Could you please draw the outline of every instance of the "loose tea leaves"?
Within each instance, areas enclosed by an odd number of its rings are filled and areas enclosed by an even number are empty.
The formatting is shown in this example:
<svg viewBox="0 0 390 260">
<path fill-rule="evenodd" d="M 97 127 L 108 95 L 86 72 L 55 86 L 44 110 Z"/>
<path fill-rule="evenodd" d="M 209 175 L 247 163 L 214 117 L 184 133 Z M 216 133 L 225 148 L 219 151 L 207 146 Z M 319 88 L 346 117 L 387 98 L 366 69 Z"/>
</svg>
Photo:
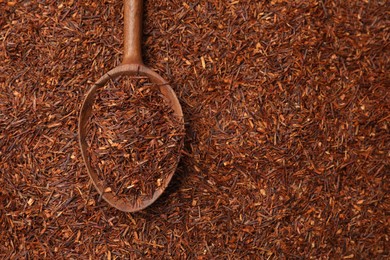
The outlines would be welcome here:
<svg viewBox="0 0 390 260">
<path fill-rule="evenodd" d="M 123 45 L 123 1 L 14 1 L 16 6 L 9 6 L 10 1 L 0 1 L 0 154 L 0 259 L 103 259 L 162 259 L 306 259 L 388 259 L 390 254 L 389 240 L 390 184 L 390 115 L 389 75 L 390 62 L 388 1 L 159 1 L 144 1 L 144 63 L 170 81 L 180 100 L 186 120 L 186 146 L 179 166 L 166 192 L 157 203 L 136 214 L 123 213 L 105 203 L 98 203 L 99 195 L 92 186 L 80 152 L 76 133 L 79 107 L 89 88 L 104 73 L 121 62 Z M 99 134 L 95 125 L 92 129 Z"/>
<path fill-rule="evenodd" d="M 174 171 L 179 157 L 184 131 L 181 121 L 176 117 L 168 102 L 158 89 L 158 85 L 150 82 L 147 77 L 123 77 L 118 79 L 112 80 L 98 91 L 93 108 L 93 113 L 89 121 L 87 142 L 91 165 L 96 171 L 105 188 L 104 192 L 111 192 L 120 197 L 134 201 L 140 197 L 151 197 L 156 189 L 162 185 L 169 174 Z"/>
</svg>

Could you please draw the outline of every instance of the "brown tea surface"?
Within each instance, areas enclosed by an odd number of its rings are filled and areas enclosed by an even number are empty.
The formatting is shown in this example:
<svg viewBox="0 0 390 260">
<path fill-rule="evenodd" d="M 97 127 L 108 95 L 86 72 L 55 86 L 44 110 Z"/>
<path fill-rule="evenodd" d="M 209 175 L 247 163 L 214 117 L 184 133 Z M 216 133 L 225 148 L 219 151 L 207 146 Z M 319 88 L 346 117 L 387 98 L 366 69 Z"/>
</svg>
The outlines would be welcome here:
<svg viewBox="0 0 390 260">
<path fill-rule="evenodd" d="M 186 132 L 181 159 L 177 170 L 165 193 L 147 209 L 133 214 L 123 213 L 109 206 L 94 189 L 82 159 L 77 137 L 78 116 L 84 96 L 96 80 L 120 63 L 123 56 L 123 14 L 122 1 L 105 0 L 65 1 L 0 1 L 0 258 L 11 259 L 244 259 L 389 259 L 390 165 L 389 49 L 390 27 L 388 1 L 376 0 L 334 1 L 311 0 L 227 1 L 144 1 L 143 55 L 145 64 L 166 79 L 177 95 L 183 108 Z M 121 127 L 112 137 L 114 161 L 118 161 L 138 146 L 127 146 L 120 135 L 127 130 Z M 118 187 L 115 192 L 129 192 Z M 110 145 L 104 142 L 96 147 Z"/>
</svg>

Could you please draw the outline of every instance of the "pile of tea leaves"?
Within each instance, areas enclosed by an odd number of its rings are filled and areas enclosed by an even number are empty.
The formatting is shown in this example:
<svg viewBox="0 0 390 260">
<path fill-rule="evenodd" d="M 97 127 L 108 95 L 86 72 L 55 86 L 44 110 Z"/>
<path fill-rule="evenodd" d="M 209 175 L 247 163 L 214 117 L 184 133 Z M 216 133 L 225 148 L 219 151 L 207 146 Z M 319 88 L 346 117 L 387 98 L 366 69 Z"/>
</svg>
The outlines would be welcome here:
<svg viewBox="0 0 390 260">
<path fill-rule="evenodd" d="M 112 192 L 118 197 L 126 198 L 130 203 L 136 201 L 141 197 L 150 198 L 153 194 L 167 179 L 174 171 L 180 158 L 180 152 L 184 135 L 183 123 L 174 113 L 168 100 L 160 93 L 158 85 L 150 82 L 147 77 L 139 78 L 123 77 L 111 81 L 103 87 L 98 90 L 92 110 L 92 114 L 89 121 L 87 139 L 90 163 L 105 187 L 103 192 Z"/>
<path fill-rule="evenodd" d="M 390 165 L 390 109 L 389 104 L 390 36 L 389 3 L 383 0 L 327 1 L 318 0 L 220 1 L 144 1 L 143 62 L 168 81 L 177 95 L 183 108 L 185 127 L 184 145 L 178 167 L 168 188 L 158 200 L 145 210 L 132 214 L 119 211 L 103 200 L 93 186 L 81 156 L 77 133 L 79 112 L 86 93 L 100 77 L 121 63 L 123 55 L 123 2 L 110 0 L 60 1 L 0 1 L 0 258 L 5 259 L 101 259 L 161 259 L 389 259 Z M 136 149 L 149 147 L 151 140 L 157 140 L 166 132 L 152 134 L 151 124 L 131 120 L 124 112 L 117 115 L 118 119 L 129 118 L 128 127 L 145 127 L 153 139 L 137 139 L 138 145 L 123 141 L 135 136 L 124 128 L 108 129 L 115 125 L 128 123 L 103 115 L 112 108 L 106 106 L 98 121 L 111 120 L 110 124 L 91 127 L 102 142 L 91 143 L 96 159 L 95 166 L 110 175 L 125 176 L 129 168 L 118 169 L 128 163 L 134 171 L 144 159 L 143 152 Z M 130 184 L 123 181 L 123 187 L 111 186 L 113 193 L 142 192 L 141 182 Z M 161 175 L 152 177 L 150 184 L 157 185 Z M 168 144 L 176 138 L 167 136 L 164 143 Z M 150 94 L 146 89 L 132 94 Z"/>
</svg>

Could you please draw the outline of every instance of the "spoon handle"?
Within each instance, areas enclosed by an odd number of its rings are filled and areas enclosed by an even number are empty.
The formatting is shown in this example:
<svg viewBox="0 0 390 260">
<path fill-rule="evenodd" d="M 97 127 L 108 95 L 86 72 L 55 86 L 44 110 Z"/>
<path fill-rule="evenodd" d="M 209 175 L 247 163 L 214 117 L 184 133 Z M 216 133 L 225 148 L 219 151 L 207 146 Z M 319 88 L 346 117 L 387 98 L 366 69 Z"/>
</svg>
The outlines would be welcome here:
<svg viewBox="0 0 390 260">
<path fill-rule="evenodd" d="M 124 55 L 123 59 L 122 64 L 143 64 L 141 50 L 142 24 L 143 0 L 124 0 Z"/>
</svg>

